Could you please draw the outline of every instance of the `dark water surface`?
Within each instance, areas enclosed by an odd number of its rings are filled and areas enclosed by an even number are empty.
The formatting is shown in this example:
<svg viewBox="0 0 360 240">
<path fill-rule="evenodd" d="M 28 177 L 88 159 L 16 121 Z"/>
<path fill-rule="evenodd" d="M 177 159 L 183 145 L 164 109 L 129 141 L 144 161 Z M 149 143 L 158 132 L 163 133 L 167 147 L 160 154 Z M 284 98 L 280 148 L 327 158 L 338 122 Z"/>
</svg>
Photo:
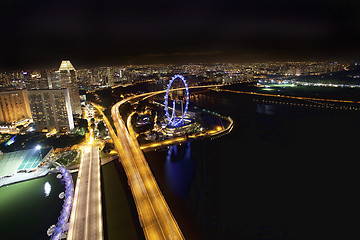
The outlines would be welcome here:
<svg viewBox="0 0 360 240">
<path fill-rule="evenodd" d="M 7 186 L 0 188 L 0 239 L 32 239 L 36 240 L 45 239 L 50 239 L 47 235 L 47 230 L 51 225 L 56 224 L 62 208 L 63 200 L 59 199 L 58 195 L 65 190 L 64 186 L 59 179 L 58 180 L 54 174 L 50 174 L 44 177 Z M 51 190 L 48 196 L 45 195 L 44 186 L 47 181 L 51 185 Z"/>
<path fill-rule="evenodd" d="M 103 217 L 104 229 L 104 238 L 110 240 L 122 239 L 126 240 L 137 239 L 145 239 L 139 222 L 134 201 L 131 195 L 130 187 L 127 185 L 127 181 L 125 173 L 120 163 L 119 163 L 117 159 L 102 166 L 101 165 L 102 184 L 101 182 L 102 190 Z"/>
<path fill-rule="evenodd" d="M 213 140 L 194 141 L 167 149 L 145 153 L 150 166 L 165 197 L 186 238 L 186 239 L 348 239 L 354 236 L 351 232 L 356 229 L 351 216 L 354 215 L 357 184 L 358 138 L 360 131 L 360 111 L 344 111 L 265 103 L 261 101 L 270 99 L 232 93 L 210 91 L 191 98 L 191 103 L 227 116 L 231 116 L 234 121 L 234 128 L 230 134 Z"/>
</svg>

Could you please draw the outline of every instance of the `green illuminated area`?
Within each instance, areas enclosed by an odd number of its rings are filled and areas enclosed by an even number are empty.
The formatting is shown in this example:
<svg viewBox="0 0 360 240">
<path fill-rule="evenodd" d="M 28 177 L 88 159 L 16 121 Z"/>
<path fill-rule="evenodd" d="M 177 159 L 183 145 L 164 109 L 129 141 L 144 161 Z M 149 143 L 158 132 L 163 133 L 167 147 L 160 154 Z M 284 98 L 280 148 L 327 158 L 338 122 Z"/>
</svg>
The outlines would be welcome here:
<svg viewBox="0 0 360 240">
<path fill-rule="evenodd" d="M 26 150 L 8 153 L 1 155 L 0 156 L 0 176 L 4 176 L 9 174 L 13 174 L 20 170 L 32 170 L 36 168 L 40 164 L 41 160 L 39 153 L 39 151 L 32 149 L 30 150 Z"/>
<path fill-rule="evenodd" d="M 62 208 L 63 200 L 58 197 L 60 192 L 64 191 L 64 187 L 60 181 L 52 173 L 44 177 L 10 185 L 0 188 L 0 210 L 1 214 L 0 223 L 1 227 L 0 232 L 1 239 L 49 239 L 47 235 L 47 230 L 52 224 L 56 224 L 60 212 Z M 48 197 L 45 193 L 44 187 L 47 182 L 51 185 L 51 191 Z"/>
<path fill-rule="evenodd" d="M 282 88 L 291 87 L 295 87 L 298 85 L 288 83 L 284 84 L 271 84 L 261 85 L 265 87 L 261 88 L 261 90 L 271 91 L 275 89 L 272 88 Z"/>
</svg>

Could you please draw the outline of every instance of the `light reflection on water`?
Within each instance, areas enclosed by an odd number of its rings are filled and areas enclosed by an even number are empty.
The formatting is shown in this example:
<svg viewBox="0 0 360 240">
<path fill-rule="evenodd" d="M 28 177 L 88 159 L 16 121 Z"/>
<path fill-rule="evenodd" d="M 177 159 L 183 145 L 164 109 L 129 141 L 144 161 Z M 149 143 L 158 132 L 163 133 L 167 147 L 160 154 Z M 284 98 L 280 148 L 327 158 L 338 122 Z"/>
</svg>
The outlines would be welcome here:
<svg viewBox="0 0 360 240">
<path fill-rule="evenodd" d="M 270 115 L 274 115 L 275 114 L 274 110 L 276 108 L 272 105 L 264 104 L 257 104 L 256 112 L 262 114 Z"/>
<path fill-rule="evenodd" d="M 211 92 L 207 94 L 200 94 L 196 97 L 191 97 L 191 104 L 195 104 L 198 108 L 210 109 L 226 116 L 231 116 L 235 123 L 233 131 L 229 134 L 214 140 L 193 141 L 191 145 L 173 146 L 166 152 L 147 153 L 150 165 L 155 169 L 155 176 L 164 193 L 165 197 L 173 211 L 185 235 L 190 239 L 194 231 L 186 224 L 193 218 L 210 237 L 206 239 L 277 239 L 303 239 L 298 237 L 304 235 L 310 236 L 314 229 L 311 227 L 320 222 L 316 219 L 321 219 L 324 224 L 329 219 L 338 225 L 340 218 L 325 218 L 321 211 L 327 212 L 328 204 L 338 206 L 339 198 L 331 197 L 335 193 L 342 197 L 343 187 L 355 182 L 352 178 L 356 174 L 348 174 L 356 163 L 353 159 L 357 146 L 356 137 L 360 131 L 360 112 L 352 111 L 335 111 L 328 109 L 314 109 L 284 105 L 260 104 L 250 96 Z M 331 165 L 329 159 L 334 160 L 342 159 L 344 164 Z M 306 224 L 301 220 L 313 215 L 319 213 L 318 218 L 309 218 Z M 334 178 L 334 173 L 342 178 Z M 264 238 L 256 238 L 265 234 Z M 342 234 L 347 231 L 337 231 Z M 324 234 L 325 230 L 317 233 Z M 350 189 L 356 187 L 352 184 Z"/>
<path fill-rule="evenodd" d="M 176 145 L 169 147 L 168 153 L 166 158 L 165 169 L 166 182 L 169 187 L 170 191 L 175 195 L 179 197 L 184 198 L 187 196 L 190 189 L 190 186 L 193 180 L 195 172 L 195 164 L 191 156 L 191 149 L 190 142 L 188 142 L 185 147 L 184 152 L 181 146 L 179 147 Z"/>
<path fill-rule="evenodd" d="M 44 185 L 44 189 L 45 197 L 48 197 L 51 191 L 51 184 L 50 186 L 49 182 L 46 182 Z"/>
<path fill-rule="evenodd" d="M 0 239 L 48 239 L 46 232 L 51 225 L 56 224 L 62 208 L 63 200 L 59 199 L 58 194 L 64 190 L 64 187 L 60 180 L 53 174 L 48 174 L 47 176 L 10 185 L 4 189 L 4 187 L 0 188 Z M 47 196 L 47 191 L 49 191 Z"/>
</svg>

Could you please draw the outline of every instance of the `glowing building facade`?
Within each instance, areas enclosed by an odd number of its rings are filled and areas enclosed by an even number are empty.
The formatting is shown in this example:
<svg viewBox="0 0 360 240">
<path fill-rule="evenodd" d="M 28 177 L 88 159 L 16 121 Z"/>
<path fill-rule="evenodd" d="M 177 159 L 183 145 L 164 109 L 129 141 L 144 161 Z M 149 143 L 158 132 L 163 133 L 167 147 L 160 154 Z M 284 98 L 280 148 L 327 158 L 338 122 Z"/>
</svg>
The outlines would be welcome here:
<svg viewBox="0 0 360 240">
<path fill-rule="evenodd" d="M 26 119 L 30 119 L 31 117 L 31 113 L 29 105 L 27 90 L 17 90 L 15 91 L 8 91 L 0 92 L 0 123 L 5 124 L 9 124 Z"/>
<path fill-rule="evenodd" d="M 81 105 L 80 101 L 79 90 L 76 83 L 76 71 L 70 61 L 66 60 L 64 60 L 61 64 L 59 70 L 55 72 L 54 76 L 53 76 L 50 84 L 50 88 L 54 89 L 58 89 L 65 88 L 69 90 L 71 107 L 73 115 L 74 114 L 81 114 Z"/>
<path fill-rule="evenodd" d="M 68 89 L 55 89 L 53 90 L 35 90 L 29 91 L 29 101 L 34 123 L 37 131 L 47 131 L 49 132 L 55 129 L 58 132 L 66 132 L 71 131 L 74 127 L 73 117 L 72 112 L 69 91 Z"/>
</svg>

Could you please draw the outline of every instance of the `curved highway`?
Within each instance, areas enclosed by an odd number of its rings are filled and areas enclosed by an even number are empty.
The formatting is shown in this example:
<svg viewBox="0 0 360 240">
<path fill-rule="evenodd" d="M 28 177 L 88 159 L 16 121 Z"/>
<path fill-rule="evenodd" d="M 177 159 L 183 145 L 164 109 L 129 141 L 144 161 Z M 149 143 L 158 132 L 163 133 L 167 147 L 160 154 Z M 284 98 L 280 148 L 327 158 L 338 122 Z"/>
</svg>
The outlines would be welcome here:
<svg viewBox="0 0 360 240">
<path fill-rule="evenodd" d="M 153 95 L 164 93 L 166 90 L 153 92 L 132 96 L 117 103 L 113 106 L 111 111 L 117 134 L 117 137 L 108 120 L 104 116 L 104 120 L 109 129 L 109 132 L 114 141 L 114 144 L 123 165 L 128 178 L 139 216 L 140 222 L 143 228 L 146 239 L 185 239 L 166 202 L 147 163 L 134 134 L 130 134 L 119 112 L 119 107 L 127 101 L 142 97 L 149 97 Z M 222 90 L 236 93 L 251 94 L 266 96 L 272 96 L 274 95 L 228 90 Z M 300 99 L 308 99 L 315 100 L 312 98 L 296 97 L 282 96 L 276 95 L 276 97 L 280 97 Z M 188 87 L 190 88 L 205 88 L 221 86 L 222 85 L 210 85 L 206 86 Z M 328 101 L 341 102 L 338 100 L 329 100 L 324 101 Z M 179 90 L 185 88 L 180 88 L 172 90 Z"/>
<path fill-rule="evenodd" d="M 163 93 L 167 90 L 162 90 L 133 96 L 116 103 L 111 110 L 112 116 L 116 130 L 118 136 L 114 136 L 114 132 L 107 120 L 105 122 L 109 128 L 110 126 L 109 132 L 114 141 L 115 148 L 118 152 L 119 156 L 128 178 L 139 216 L 140 222 L 143 228 L 146 239 L 185 239 L 165 200 L 161 192 L 141 150 L 138 142 L 135 137 L 130 135 L 122 118 L 119 112 L 119 107 L 126 102 L 141 97 L 145 97 Z M 207 86 L 202 86 L 188 87 L 191 88 L 206 88 L 220 86 L 218 85 L 209 85 Z M 179 89 L 174 89 L 171 91 L 185 89 L 180 87 Z"/>
</svg>

